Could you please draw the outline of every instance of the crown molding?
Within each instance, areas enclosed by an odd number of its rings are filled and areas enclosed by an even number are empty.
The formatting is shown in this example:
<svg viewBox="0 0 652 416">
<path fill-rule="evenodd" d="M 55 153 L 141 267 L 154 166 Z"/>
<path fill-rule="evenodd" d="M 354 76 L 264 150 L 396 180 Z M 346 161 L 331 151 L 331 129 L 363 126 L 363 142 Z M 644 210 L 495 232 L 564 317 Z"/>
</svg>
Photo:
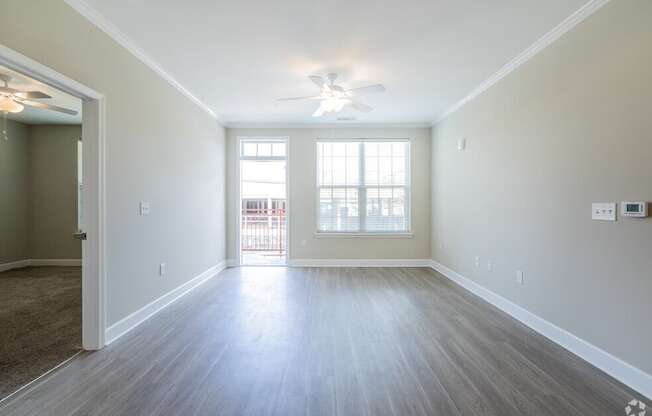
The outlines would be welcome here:
<svg viewBox="0 0 652 416">
<path fill-rule="evenodd" d="M 269 123 L 243 122 L 241 123 L 235 122 L 233 123 L 226 123 L 224 127 L 231 129 L 323 129 L 321 128 L 335 129 L 380 128 L 430 128 L 431 123 L 275 123 L 273 122 Z"/>
<path fill-rule="evenodd" d="M 611 0 L 590 0 L 583 6 L 568 17 L 501 68 L 473 90 L 466 96 L 440 115 L 436 119 L 430 126 L 434 126 L 486 91 L 519 67 L 528 61 L 594 13 L 608 3 Z"/>
<path fill-rule="evenodd" d="M 199 107 L 220 123 L 221 122 L 216 113 L 207 105 L 189 91 L 167 72 L 153 59 L 147 54 L 105 17 L 83 0 L 64 0 L 64 2 L 123 47 L 145 64 L 165 80 Z"/>
</svg>

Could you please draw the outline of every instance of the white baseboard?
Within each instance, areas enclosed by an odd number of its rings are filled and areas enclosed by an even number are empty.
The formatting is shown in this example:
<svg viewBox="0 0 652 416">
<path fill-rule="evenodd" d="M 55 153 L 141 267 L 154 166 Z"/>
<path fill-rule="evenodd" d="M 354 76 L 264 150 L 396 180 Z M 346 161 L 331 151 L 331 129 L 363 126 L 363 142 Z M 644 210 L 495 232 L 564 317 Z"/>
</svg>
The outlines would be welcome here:
<svg viewBox="0 0 652 416">
<path fill-rule="evenodd" d="M 105 337 L 107 345 L 113 342 L 133 329 L 151 317 L 164 308 L 180 298 L 203 283 L 215 276 L 226 268 L 226 262 L 223 261 L 203 272 L 199 275 L 148 304 L 107 328 Z"/>
<path fill-rule="evenodd" d="M 529 327 L 578 356 L 633 389 L 652 399 L 652 376 L 567 331 L 545 320 L 497 294 L 485 288 L 472 280 L 433 260 L 430 266 L 447 278 L 490 303 Z"/>
<path fill-rule="evenodd" d="M 26 259 L 25 260 L 21 260 L 2 264 L 0 264 L 0 272 L 18 268 L 26 267 L 30 266 L 30 261 L 32 260 Z"/>
<path fill-rule="evenodd" d="M 430 267 L 431 263 L 431 259 L 291 259 L 288 265 L 292 267 Z"/>
<path fill-rule="evenodd" d="M 82 260 L 80 259 L 30 259 L 30 266 L 82 266 Z"/>
<path fill-rule="evenodd" d="M 81 259 L 26 259 L 8 263 L 0 264 L 0 272 L 18 268 L 26 267 L 31 266 L 81 266 Z"/>
</svg>

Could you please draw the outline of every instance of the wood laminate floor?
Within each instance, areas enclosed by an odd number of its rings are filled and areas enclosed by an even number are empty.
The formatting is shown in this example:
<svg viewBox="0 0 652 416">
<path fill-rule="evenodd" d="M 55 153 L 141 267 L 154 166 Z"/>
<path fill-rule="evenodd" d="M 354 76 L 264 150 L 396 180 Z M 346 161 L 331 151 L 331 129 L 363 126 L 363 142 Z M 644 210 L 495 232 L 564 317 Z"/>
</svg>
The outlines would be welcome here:
<svg viewBox="0 0 652 416">
<path fill-rule="evenodd" d="M 625 403 L 641 396 L 429 269 L 410 268 L 231 268 L 192 292 L 100 352 L 84 353 L 41 383 L 0 406 L 0 414 L 13 415 L 363 415 L 463 415 L 610 416 L 624 414 Z"/>
</svg>

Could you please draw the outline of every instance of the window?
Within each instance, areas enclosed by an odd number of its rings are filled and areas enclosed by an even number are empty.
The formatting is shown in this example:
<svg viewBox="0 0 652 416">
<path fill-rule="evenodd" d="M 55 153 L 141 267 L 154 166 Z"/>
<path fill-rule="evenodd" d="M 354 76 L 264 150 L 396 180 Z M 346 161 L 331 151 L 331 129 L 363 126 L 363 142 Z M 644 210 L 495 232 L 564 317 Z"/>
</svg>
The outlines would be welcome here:
<svg viewBox="0 0 652 416">
<path fill-rule="evenodd" d="M 333 233 L 405 233 L 410 231 L 409 216 L 410 185 L 409 180 L 409 140 L 375 140 L 335 141 L 319 140 L 317 144 L 317 189 L 319 201 L 317 231 L 324 234 Z"/>
<path fill-rule="evenodd" d="M 241 158 L 245 159 L 249 158 L 266 159 L 273 159 L 277 158 L 284 159 L 286 155 L 286 144 L 284 141 L 272 140 L 241 140 Z"/>
</svg>

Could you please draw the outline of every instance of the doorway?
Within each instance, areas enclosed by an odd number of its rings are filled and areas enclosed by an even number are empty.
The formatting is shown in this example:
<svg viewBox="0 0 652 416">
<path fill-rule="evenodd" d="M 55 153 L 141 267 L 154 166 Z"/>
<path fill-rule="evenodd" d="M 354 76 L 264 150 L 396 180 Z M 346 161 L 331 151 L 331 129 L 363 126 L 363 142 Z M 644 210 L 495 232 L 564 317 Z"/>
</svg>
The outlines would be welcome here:
<svg viewBox="0 0 652 416">
<path fill-rule="evenodd" d="M 71 167 L 83 159 L 83 167 L 80 162 L 65 182 L 72 185 L 69 189 L 73 193 L 71 209 L 66 212 L 75 214 L 66 228 L 66 242 L 77 239 L 77 258 L 71 259 L 60 253 L 62 257 L 42 259 L 40 250 L 37 257 L 10 264 L 6 270 L 19 271 L 23 266 L 56 267 L 59 280 L 71 270 L 77 274 L 77 282 L 81 273 L 81 307 L 81 340 L 75 338 L 84 350 L 101 349 L 105 344 L 106 317 L 105 304 L 105 180 L 104 176 L 105 100 L 103 95 L 71 79 L 32 59 L 0 44 L 0 65 L 7 71 L 13 71 L 15 76 L 28 78 L 45 88 L 50 88 L 66 94 L 81 102 L 81 131 L 71 135 L 70 151 L 65 154 L 72 159 Z M 46 164 L 51 164 L 53 154 L 46 149 L 39 153 Z M 44 174 L 44 190 L 51 190 L 48 181 L 55 179 L 56 174 Z M 50 242 L 46 242 L 46 247 L 60 249 Z M 39 233 L 39 238 L 53 235 L 49 233 Z M 36 378 L 18 390 L 26 387 L 39 379 Z M 55 283 L 56 290 L 60 290 L 63 286 Z M 76 312 L 78 318 L 79 311 L 78 306 L 73 306 Z M 13 392 L 0 401 L 5 399 L 18 392 Z M 83 147 L 78 140 L 83 137 Z M 84 196 L 76 194 L 82 191 Z M 83 225 L 83 231 L 77 228 Z M 60 199 L 59 192 L 55 198 Z M 45 101 L 43 95 L 38 96 Z M 73 287 L 71 293 L 77 290 Z M 15 145 L 18 141 L 10 143 Z"/>
<path fill-rule="evenodd" d="M 82 159 L 80 143 L 82 134 L 82 100 L 4 66 L 0 64 L 2 135 L 0 142 L 0 400 L 82 351 L 82 243 L 79 239 Z"/>
<path fill-rule="evenodd" d="M 240 138 L 239 143 L 239 187 L 240 191 L 239 204 L 239 256 L 241 265 L 287 265 L 288 249 L 288 216 L 287 183 L 288 179 L 287 164 L 287 139 L 275 138 Z"/>
</svg>

